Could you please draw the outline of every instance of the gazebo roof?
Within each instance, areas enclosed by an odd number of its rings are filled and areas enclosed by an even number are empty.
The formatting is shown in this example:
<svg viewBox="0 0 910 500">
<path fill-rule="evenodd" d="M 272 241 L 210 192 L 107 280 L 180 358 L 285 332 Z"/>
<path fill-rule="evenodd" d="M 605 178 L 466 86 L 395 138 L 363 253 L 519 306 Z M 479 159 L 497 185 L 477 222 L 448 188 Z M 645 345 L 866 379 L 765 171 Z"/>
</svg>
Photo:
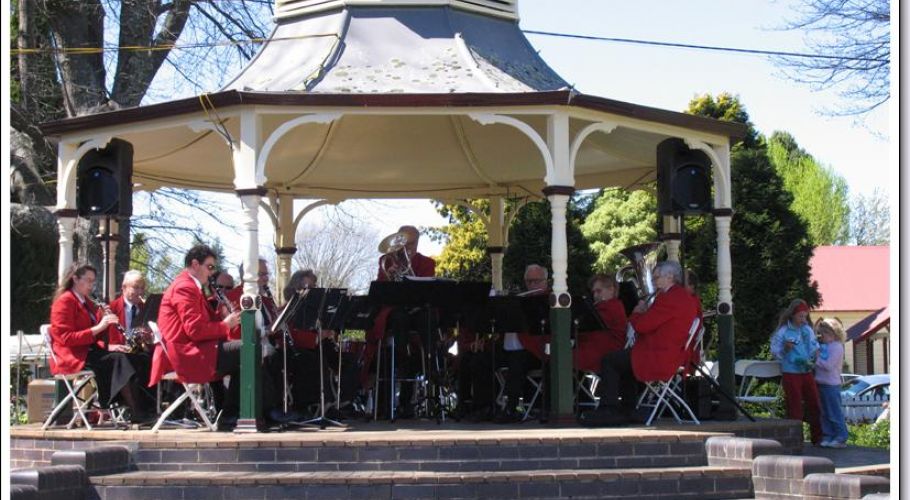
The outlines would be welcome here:
<svg viewBox="0 0 910 500">
<path fill-rule="evenodd" d="M 330 9 L 332 2 L 310 2 L 321 4 L 322 10 L 286 19 L 280 17 L 274 32 L 255 58 L 225 89 L 275 92 L 292 91 L 337 94 L 396 93 L 442 93 L 529 92 L 567 89 L 568 85 L 541 59 L 520 30 L 516 21 L 493 15 L 443 7 L 385 6 L 391 2 L 371 2 L 374 6 L 340 5 Z"/>
<path fill-rule="evenodd" d="M 499 195 L 539 195 L 552 168 L 552 155 L 545 152 L 549 116 L 568 115 L 573 185 L 577 189 L 617 186 L 635 188 L 655 180 L 656 145 L 668 137 L 681 137 L 705 144 L 725 145 L 745 136 L 745 126 L 576 93 L 540 58 L 519 29 L 514 0 L 279 0 L 276 6 L 277 29 L 255 58 L 222 91 L 191 98 L 45 123 L 43 132 L 71 143 L 114 136 L 134 144 L 134 178 L 138 190 L 169 186 L 225 191 L 249 187 L 249 180 L 241 186 L 231 166 L 235 151 L 225 145 L 254 144 L 259 157 L 255 185 L 300 198 L 472 198 Z M 255 115 L 255 127 L 243 129 L 241 122 Z"/>
</svg>

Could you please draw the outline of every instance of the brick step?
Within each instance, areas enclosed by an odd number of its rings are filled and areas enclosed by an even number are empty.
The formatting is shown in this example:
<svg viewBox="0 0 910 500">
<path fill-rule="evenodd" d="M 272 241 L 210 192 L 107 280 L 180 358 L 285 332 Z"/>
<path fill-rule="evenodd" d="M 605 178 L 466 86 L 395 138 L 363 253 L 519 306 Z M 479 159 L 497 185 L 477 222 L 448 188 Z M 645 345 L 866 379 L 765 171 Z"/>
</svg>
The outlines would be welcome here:
<svg viewBox="0 0 910 500">
<path fill-rule="evenodd" d="M 141 471 L 286 472 L 342 471 L 422 471 L 447 472 L 539 470 L 546 469 L 605 469 L 610 468 L 698 466 L 708 464 L 703 435 L 673 435 L 602 438 L 585 440 L 559 440 L 543 443 L 539 440 L 438 441 L 424 441 L 407 443 L 362 441 L 343 443 L 290 442 L 280 443 L 238 443 L 234 448 L 218 447 L 218 443 L 196 443 L 197 448 L 165 447 L 160 443 L 141 443 L 132 455 L 133 466 Z"/>
<path fill-rule="evenodd" d="M 509 471 L 491 472 L 427 472 L 379 471 L 266 473 L 153 471 L 131 472 L 90 478 L 95 497 L 106 500 L 121 498 L 216 499 L 240 498 L 251 499 L 297 498 L 301 499 L 382 498 L 588 498 L 698 498 L 702 499 L 751 497 L 752 489 L 750 470 L 733 467 L 700 466 L 653 469 L 629 468 L 613 469 Z"/>
</svg>

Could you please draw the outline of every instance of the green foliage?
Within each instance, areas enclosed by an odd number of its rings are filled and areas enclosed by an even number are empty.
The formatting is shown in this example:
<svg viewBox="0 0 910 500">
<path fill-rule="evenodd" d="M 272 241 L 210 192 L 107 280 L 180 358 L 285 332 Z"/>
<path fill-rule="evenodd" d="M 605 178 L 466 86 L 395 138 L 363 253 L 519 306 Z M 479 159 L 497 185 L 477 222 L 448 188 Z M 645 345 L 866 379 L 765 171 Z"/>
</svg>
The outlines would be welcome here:
<svg viewBox="0 0 910 500">
<path fill-rule="evenodd" d="M 884 420 L 879 422 L 856 424 L 848 424 L 848 444 L 856 446 L 878 448 L 890 450 L 890 420 Z"/>
<path fill-rule="evenodd" d="M 10 305 L 12 312 L 9 318 L 9 333 L 21 330 L 30 334 L 38 332 L 40 325 L 48 322 L 51 300 L 57 284 L 57 271 L 56 232 L 44 234 L 35 231 L 21 232 L 12 227 L 10 231 L 10 262 L 15 264 L 10 266 Z"/>
<path fill-rule="evenodd" d="M 438 275 L 453 279 L 473 281 L 491 281 L 491 264 L 486 252 L 487 242 L 487 231 L 482 221 L 471 211 L 462 206 L 437 204 L 438 212 L 449 219 L 450 225 L 431 229 L 429 235 L 432 240 L 447 242 L 437 260 L 436 270 Z M 489 215 L 489 203 L 485 200 L 470 200 L 471 206 L 485 215 Z"/>
<path fill-rule="evenodd" d="M 431 229 L 428 235 L 436 241 L 445 241 L 446 245 L 437 260 L 437 271 L 441 276 L 462 280 L 491 280 L 490 260 L 486 252 L 487 241 L 486 228 L 481 221 L 473 212 L 462 206 L 441 204 L 436 206 L 440 214 L 449 219 L 450 226 Z M 540 201 L 526 204 L 515 218 L 510 229 L 509 243 L 503 263 L 503 283 L 508 289 L 522 290 L 524 269 L 528 264 L 537 263 L 551 269 L 550 245 L 551 241 L 551 216 L 548 202 Z M 586 281 L 590 275 L 594 258 L 579 228 L 585 217 L 594 205 L 585 197 L 576 197 L 570 201 L 567 211 L 567 229 L 569 253 L 568 264 L 568 284 L 570 292 L 574 294 L 586 293 Z M 469 202 L 473 208 L 488 217 L 489 211 L 487 200 L 473 200 Z"/>
<path fill-rule="evenodd" d="M 775 131 L 767 142 L 769 156 L 783 182 L 784 187 L 793 197 L 792 209 L 807 223 L 810 239 L 814 245 L 846 244 L 849 237 L 849 219 L 848 190 L 846 181 L 836 173 L 820 164 L 809 154 L 799 147 L 795 139 L 787 132 Z"/>
<path fill-rule="evenodd" d="M 593 210 L 581 226 L 581 230 L 595 257 L 594 270 L 599 273 L 611 273 L 628 264 L 627 259 L 618 252 L 628 247 L 652 241 L 657 238 L 656 223 L 656 199 L 652 192 L 641 190 L 629 192 L 621 188 L 606 189 L 595 199 Z"/>
<path fill-rule="evenodd" d="M 734 214 L 731 225 L 730 244 L 733 272 L 732 283 L 735 305 L 734 313 L 735 349 L 737 358 L 750 358 L 756 356 L 768 342 L 779 312 L 792 298 L 801 297 L 813 306 L 819 303 L 817 285 L 810 282 L 809 262 L 813 249 L 806 225 L 791 209 L 793 199 L 768 157 L 766 146 L 757 138 L 750 146 L 743 144 L 734 148 L 731 155 L 732 191 Z M 687 236 L 684 246 L 686 265 L 697 273 L 703 283 L 716 283 L 716 231 L 714 223 L 691 224 L 687 222 Z M 692 101 L 688 112 L 720 118 L 736 115 L 738 121 L 749 123 L 745 109 L 737 99 L 724 94 L 716 100 L 706 96 Z M 702 290 L 703 304 L 716 303 L 716 288 Z"/>
<path fill-rule="evenodd" d="M 503 281 L 506 288 L 520 290 L 523 286 L 523 277 L 526 266 L 530 264 L 538 264 L 546 267 L 552 271 L 551 240 L 552 229 L 549 202 L 541 201 L 527 204 L 518 214 L 512 224 L 509 235 L 509 244 L 503 266 Z M 586 210 L 591 204 L 585 200 L 580 203 L 572 199 L 567 208 L 567 223 L 566 228 L 568 244 L 568 287 L 571 294 L 579 296 L 587 293 L 587 283 L 593 268 L 595 257 L 580 229 L 581 223 L 588 214 Z"/>
<path fill-rule="evenodd" d="M 740 102 L 739 97 L 723 91 L 715 97 L 710 94 L 705 94 L 692 99 L 686 112 L 690 114 L 709 117 L 716 119 L 741 123 L 748 125 L 748 130 L 746 136 L 736 147 L 749 148 L 762 147 L 761 138 L 751 121 L 744 105 Z"/>
</svg>

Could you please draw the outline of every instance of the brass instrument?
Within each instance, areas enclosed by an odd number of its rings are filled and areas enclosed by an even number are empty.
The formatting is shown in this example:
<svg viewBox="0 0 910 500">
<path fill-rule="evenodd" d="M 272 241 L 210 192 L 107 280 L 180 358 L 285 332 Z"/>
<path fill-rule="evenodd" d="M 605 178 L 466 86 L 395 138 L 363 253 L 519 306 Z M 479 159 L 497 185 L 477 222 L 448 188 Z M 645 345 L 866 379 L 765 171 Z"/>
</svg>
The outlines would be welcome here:
<svg viewBox="0 0 910 500">
<path fill-rule="evenodd" d="M 380 268 L 389 281 L 400 281 L 405 277 L 411 277 L 415 276 L 407 251 L 406 246 L 409 242 L 409 235 L 404 232 L 396 232 L 384 238 L 380 243 L 377 250 L 383 255 L 380 259 Z"/>
<path fill-rule="evenodd" d="M 657 262 L 658 258 L 665 249 L 665 245 L 660 242 L 652 242 L 629 247 L 620 251 L 622 255 L 628 258 L 632 263 L 618 271 L 615 278 L 618 284 L 628 280 L 633 283 L 638 291 L 639 299 L 644 301 L 648 307 L 652 304 L 657 292 L 653 282 L 652 271 Z M 630 348 L 634 345 L 636 333 L 630 323 L 627 328 L 627 341 L 625 347 Z"/>
<path fill-rule="evenodd" d="M 154 344 L 154 336 L 152 331 L 148 327 L 140 326 L 132 328 L 124 333 L 125 343 L 127 345 L 129 353 L 151 352 L 151 348 Z"/>
</svg>

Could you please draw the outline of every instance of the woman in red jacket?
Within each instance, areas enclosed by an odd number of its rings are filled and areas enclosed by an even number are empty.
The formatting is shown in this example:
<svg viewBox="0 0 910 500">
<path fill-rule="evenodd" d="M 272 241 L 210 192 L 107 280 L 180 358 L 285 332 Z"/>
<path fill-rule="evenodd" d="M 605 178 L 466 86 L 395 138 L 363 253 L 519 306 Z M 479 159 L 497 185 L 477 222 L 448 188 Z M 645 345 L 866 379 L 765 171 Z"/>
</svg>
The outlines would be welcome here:
<svg viewBox="0 0 910 500">
<path fill-rule="evenodd" d="M 51 357 L 50 366 L 52 374 L 68 374 L 87 369 L 94 371 L 101 405 L 106 407 L 118 397 L 131 409 L 132 421 L 144 421 L 147 416 L 136 395 L 137 372 L 126 353 L 107 351 L 103 336 L 112 327 L 119 324 L 118 316 L 99 307 L 90 299 L 96 279 L 96 269 L 88 264 L 74 263 L 68 271 L 54 296 L 50 318 L 51 347 L 56 357 L 56 362 Z"/>
</svg>

